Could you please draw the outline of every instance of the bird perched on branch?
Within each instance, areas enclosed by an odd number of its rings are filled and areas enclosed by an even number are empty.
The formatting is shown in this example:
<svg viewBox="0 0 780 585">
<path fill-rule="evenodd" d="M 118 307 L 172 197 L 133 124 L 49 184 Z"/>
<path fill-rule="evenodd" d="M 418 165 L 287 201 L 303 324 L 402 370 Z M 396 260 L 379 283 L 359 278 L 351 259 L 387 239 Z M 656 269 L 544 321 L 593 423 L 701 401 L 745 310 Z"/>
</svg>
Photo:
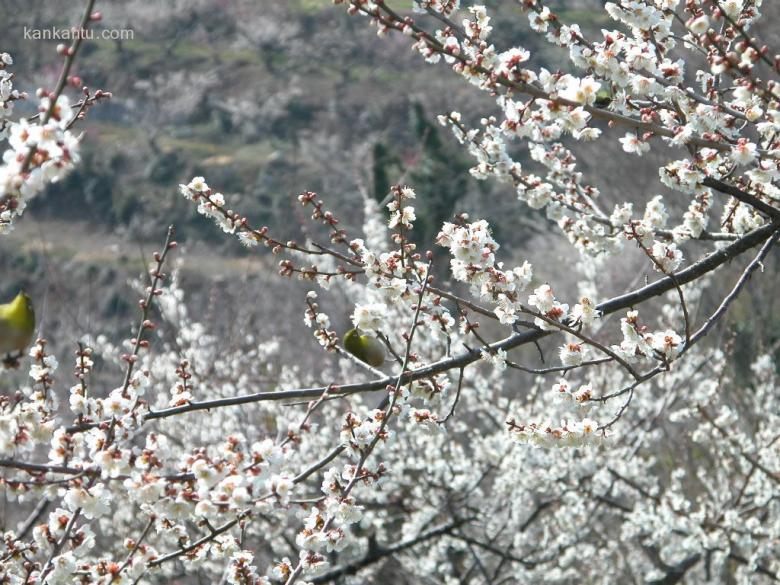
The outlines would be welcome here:
<svg viewBox="0 0 780 585">
<path fill-rule="evenodd" d="M 32 341 L 35 327 L 35 315 L 31 299 L 25 292 L 21 292 L 9 303 L 0 305 L 0 355 L 6 354 L 3 364 L 7 367 L 17 367 L 19 359 Z M 14 356 L 11 352 L 19 352 Z"/>
<path fill-rule="evenodd" d="M 614 97 L 612 92 L 610 88 L 606 87 L 603 87 L 597 91 L 593 105 L 599 108 L 607 108 L 610 104 Z"/>
<path fill-rule="evenodd" d="M 381 366 L 384 362 L 386 353 L 385 348 L 379 340 L 372 336 L 360 334 L 359 330 L 355 329 L 351 329 L 344 335 L 343 342 L 343 346 L 348 352 L 367 364 L 376 367 Z"/>
</svg>

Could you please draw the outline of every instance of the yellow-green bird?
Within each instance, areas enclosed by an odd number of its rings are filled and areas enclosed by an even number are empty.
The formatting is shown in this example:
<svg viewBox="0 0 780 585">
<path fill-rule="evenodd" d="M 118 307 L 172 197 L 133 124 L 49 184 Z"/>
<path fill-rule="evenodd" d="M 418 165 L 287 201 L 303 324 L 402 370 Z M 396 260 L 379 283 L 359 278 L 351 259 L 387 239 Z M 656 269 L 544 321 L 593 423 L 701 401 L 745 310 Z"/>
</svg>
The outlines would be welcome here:
<svg viewBox="0 0 780 585">
<path fill-rule="evenodd" d="M 0 355 L 9 353 L 9 361 L 11 352 L 19 352 L 19 357 L 31 343 L 35 327 L 35 315 L 31 299 L 25 292 L 21 292 L 9 303 L 0 305 Z"/>
<path fill-rule="evenodd" d="M 350 353 L 362 361 L 372 366 L 376 367 L 380 366 L 384 363 L 386 354 L 384 345 L 376 338 L 368 335 L 363 335 L 356 329 L 351 329 L 344 335 L 343 342 L 344 348 Z"/>
<path fill-rule="evenodd" d="M 607 87 L 603 87 L 598 90 L 593 105 L 599 108 L 605 108 L 609 106 L 613 99 L 613 94 L 611 88 Z"/>
</svg>

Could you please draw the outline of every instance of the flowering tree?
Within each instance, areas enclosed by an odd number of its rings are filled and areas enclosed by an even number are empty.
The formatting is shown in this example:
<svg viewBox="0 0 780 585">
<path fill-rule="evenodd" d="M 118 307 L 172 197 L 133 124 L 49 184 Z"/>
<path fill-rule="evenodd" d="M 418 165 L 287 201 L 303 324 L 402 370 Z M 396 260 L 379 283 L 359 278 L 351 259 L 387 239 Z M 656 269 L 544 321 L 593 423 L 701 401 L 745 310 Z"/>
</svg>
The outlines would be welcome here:
<svg viewBox="0 0 780 585">
<path fill-rule="evenodd" d="M 427 63 L 442 62 L 497 103 L 498 111 L 473 127 L 456 111 L 438 118 L 474 158 L 473 176 L 510 184 L 519 201 L 517 213 L 540 208 L 569 241 L 579 289 L 566 296 L 529 260 L 509 267 L 487 221 L 459 213 L 424 249 L 415 244 L 414 186 L 394 186 L 386 199 L 387 216 L 373 200 L 366 200 L 363 233 L 349 233 L 314 192 L 298 197 L 326 238 L 289 241 L 227 206 L 225 197 L 197 176 L 179 191 L 228 235 L 281 257 L 280 273 L 312 283 L 301 303 L 305 323 L 323 348 L 321 371 L 305 371 L 281 360 L 276 340 L 249 334 L 231 346 L 192 316 L 169 257 L 176 247 L 171 229 L 140 290 L 140 320 L 132 338 L 117 347 L 102 338 L 82 340 L 75 354 L 76 383 L 68 390 L 55 379 L 56 361 L 41 338 L 31 349 L 30 383 L 3 395 L 0 421 L 4 494 L 18 506 L 5 510 L 0 572 L 8 583 L 295 583 L 770 582 L 780 580 L 780 404 L 771 347 L 753 358 L 748 372 L 735 370 L 732 343 L 707 343 L 753 277 L 773 280 L 771 250 L 780 235 L 778 71 L 780 62 L 751 32 L 760 16 L 761 0 L 624 0 L 604 6 L 615 27 L 591 39 L 539 0 L 520 1 L 531 29 L 559 48 L 571 64 L 569 72 L 530 68 L 528 50 L 492 45 L 490 17 L 483 5 L 461 6 L 459 0 L 417 0 L 408 15 L 378 0 L 336 0 L 383 35 L 403 34 Z M 13 121 L 10 108 L 21 95 L 12 89 L 11 58 L 3 54 L 0 87 L 3 137 L 9 137 L 0 172 L 0 233 L 10 231 L 30 199 L 78 163 L 78 142 L 70 129 L 104 93 L 86 90 L 74 106 L 65 95 L 80 38 L 60 51 L 65 62 L 56 88 L 42 92 L 39 116 Z M 658 176 L 667 196 L 636 193 L 609 211 L 577 165 L 575 150 L 593 140 L 621 143 L 626 168 L 653 149 L 664 153 Z M 604 268 L 631 249 L 639 252 L 655 277 L 622 294 L 607 296 Z M 387 356 L 376 364 L 343 345 L 327 314 L 330 301 L 347 298 L 359 336 Z M 123 365 L 115 388 L 106 392 L 92 381 L 96 361 Z M 89 1 L 81 26 L 100 20 Z M 527 156 L 514 153 L 517 142 L 527 144 Z"/>
</svg>

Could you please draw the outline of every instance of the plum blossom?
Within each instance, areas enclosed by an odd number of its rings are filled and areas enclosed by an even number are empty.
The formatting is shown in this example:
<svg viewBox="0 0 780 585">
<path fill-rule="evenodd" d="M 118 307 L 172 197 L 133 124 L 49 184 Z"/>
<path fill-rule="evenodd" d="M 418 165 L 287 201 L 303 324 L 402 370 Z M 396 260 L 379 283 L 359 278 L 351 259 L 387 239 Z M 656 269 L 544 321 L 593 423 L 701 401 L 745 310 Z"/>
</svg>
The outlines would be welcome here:
<svg viewBox="0 0 780 585">
<path fill-rule="evenodd" d="M 583 363 L 586 353 L 586 351 L 582 343 L 571 342 L 563 345 L 559 348 L 559 355 L 561 362 L 564 366 L 577 366 Z"/>
<path fill-rule="evenodd" d="M 601 86 L 593 77 L 578 78 L 568 75 L 561 78 L 560 82 L 562 89 L 558 92 L 560 97 L 564 99 L 586 105 L 592 105 L 596 98 L 596 94 Z"/>
<path fill-rule="evenodd" d="M 548 319 L 553 321 L 562 322 L 567 318 L 569 307 L 567 304 L 558 302 L 555 298 L 552 289 L 547 283 L 534 290 L 533 294 L 528 297 L 528 304 L 536 309 Z M 554 326 L 546 320 L 539 317 L 534 318 L 534 324 L 544 330 L 555 330 Z"/>
<path fill-rule="evenodd" d="M 357 305 L 352 316 L 352 321 L 356 328 L 366 332 L 379 332 L 383 329 L 388 310 L 387 305 L 380 303 Z"/>
<path fill-rule="evenodd" d="M 648 142 L 640 140 L 638 136 L 635 133 L 629 132 L 619 139 L 624 151 L 630 154 L 634 154 L 641 156 L 650 150 L 650 146 Z"/>
<path fill-rule="evenodd" d="M 653 349 L 661 354 L 667 359 L 673 358 L 682 348 L 682 340 L 679 335 L 672 331 L 654 332 L 650 344 Z"/>
<path fill-rule="evenodd" d="M 655 242 L 651 250 L 653 258 L 657 264 L 656 269 L 660 270 L 666 274 L 676 271 L 683 261 L 683 256 L 682 252 L 675 243 Z"/>
</svg>

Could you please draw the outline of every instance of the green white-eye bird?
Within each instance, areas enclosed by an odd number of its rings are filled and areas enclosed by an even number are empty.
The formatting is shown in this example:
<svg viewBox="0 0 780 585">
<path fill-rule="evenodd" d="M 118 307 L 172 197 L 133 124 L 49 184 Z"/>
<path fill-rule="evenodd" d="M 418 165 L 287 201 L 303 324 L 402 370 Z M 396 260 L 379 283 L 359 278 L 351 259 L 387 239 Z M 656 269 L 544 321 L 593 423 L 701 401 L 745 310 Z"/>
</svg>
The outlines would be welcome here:
<svg viewBox="0 0 780 585">
<path fill-rule="evenodd" d="M 376 367 L 380 366 L 384 363 L 386 354 L 384 345 L 376 338 L 368 335 L 363 335 L 356 329 L 351 329 L 344 335 L 343 342 L 343 346 L 348 352 L 367 364 Z"/>
<path fill-rule="evenodd" d="M 606 87 L 602 87 L 597 91 L 595 100 L 593 105 L 599 108 L 605 108 L 610 105 L 614 97 L 612 92 L 610 88 Z"/>
<path fill-rule="evenodd" d="M 0 355 L 8 354 L 7 362 L 15 362 L 31 343 L 35 328 L 35 315 L 31 299 L 25 292 L 21 292 L 9 303 L 0 305 Z M 11 352 L 19 352 L 15 359 L 10 356 Z"/>
</svg>

